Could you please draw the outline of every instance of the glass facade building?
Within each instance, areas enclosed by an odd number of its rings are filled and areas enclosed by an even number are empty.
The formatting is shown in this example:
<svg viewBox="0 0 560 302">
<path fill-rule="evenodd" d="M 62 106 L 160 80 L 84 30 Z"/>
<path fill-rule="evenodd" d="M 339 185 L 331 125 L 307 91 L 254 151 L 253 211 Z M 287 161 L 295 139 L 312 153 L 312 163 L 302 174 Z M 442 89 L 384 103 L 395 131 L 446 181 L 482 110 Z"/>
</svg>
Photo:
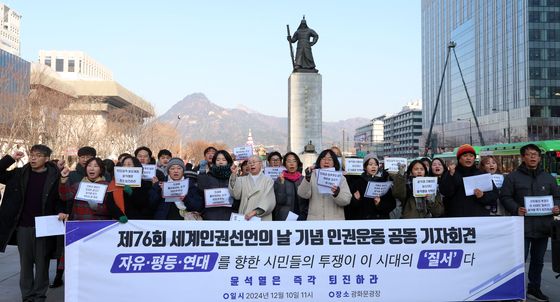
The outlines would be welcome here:
<svg viewBox="0 0 560 302">
<path fill-rule="evenodd" d="M 429 129 L 450 41 L 456 42 L 455 50 L 480 128 L 485 144 L 560 138 L 560 0 L 422 0 L 422 87 L 424 140 Z M 452 148 L 468 141 L 471 132 L 474 144 L 480 144 L 479 136 L 455 58 L 451 52 L 434 121 L 433 133 L 437 140 L 431 145 L 438 148 Z"/>
<path fill-rule="evenodd" d="M 16 104 L 23 101 L 28 97 L 30 85 L 30 63 L 24 60 L 19 57 L 1 49 L 0 50 L 0 106 L 2 106 L 2 111 L 9 112 L 10 108 Z"/>
</svg>

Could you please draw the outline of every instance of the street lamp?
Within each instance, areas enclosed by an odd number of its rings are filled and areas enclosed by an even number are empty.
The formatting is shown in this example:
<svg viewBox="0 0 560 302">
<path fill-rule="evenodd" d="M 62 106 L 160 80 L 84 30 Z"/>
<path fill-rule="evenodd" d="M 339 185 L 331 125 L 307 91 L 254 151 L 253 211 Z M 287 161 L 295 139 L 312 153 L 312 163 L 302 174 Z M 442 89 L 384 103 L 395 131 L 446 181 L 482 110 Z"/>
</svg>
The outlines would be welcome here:
<svg viewBox="0 0 560 302">
<path fill-rule="evenodd" d="M 473 142 L 472 137 L 472 130 L 471 123 L 472 125 L 471 118 L 467 118 L 463 119 L 460 118 L 456 120 L 460 121 L 464 121 L 468 120 L 469 122 L 469 132 L 470 144 L 472 147 Z"/>
<path fill-rule="evenodd" d="M 509 108 L 506 109 L 507 115 L 507 132 L 508 144 L 511 143 L 511 134 L 510 117 L 510 113 Z M 492 111 L 495 112 L 499 112 L 499 110 L 495 108 L 493 108 Z"/>
</svg>

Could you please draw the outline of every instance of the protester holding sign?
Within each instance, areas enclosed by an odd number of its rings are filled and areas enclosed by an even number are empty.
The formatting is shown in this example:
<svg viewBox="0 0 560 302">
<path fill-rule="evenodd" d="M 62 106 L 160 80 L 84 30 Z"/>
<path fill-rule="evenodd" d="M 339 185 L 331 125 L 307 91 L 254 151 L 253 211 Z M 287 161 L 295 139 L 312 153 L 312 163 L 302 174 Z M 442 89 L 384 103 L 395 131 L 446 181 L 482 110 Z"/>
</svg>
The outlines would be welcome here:
<svg viewBox="0 0 560 302">
<path fill-rule="evenodd" d="M 204 207 L 203 201 L 196 182 L 197 176 L 194 171 L 185 171 L 185 165 L 182 159 L 178 158 L 173 158 L 168 162 L 167 169 L 167 176 L 165 181 L 181 181 L 188 178 L 189 182 L 187 195 L 183 196 L 180 200 L 174 199 L 167 200 L 163 196 L 162 190 L 163 188 L 163 182 L 155 182 L 151 189 L 149 198 L 151 207 L 155 209 L 154 218 L 160 220 L 190 220 L 194 216 L 198 217 L 199 213 L 201 213 Z"/>
<path fill-rule="evenodd" d="M 111 220 L 112 217 L 108 210 L 106 202 L 106 195 L 103 196 L 103 200 L 93 201 L 87 201 L 76 199 L 80 183 L 71 184 L 67 181 L 70 171 L 66 167 L 61 173 L 61 177 L 59 189 L 60 198 L 68 203 L 69 210 L 71 209 L 69 218 L 72 220 Z M 94 157 L 86 161 L 85 170 L 86 174 L 81 182 L 86 182 L 105 185 L 109 184 L 103 176 L 105 172 L 105 168 L 100 158 Z"/>
<path fill-rule="evenodd" d="M 17 245 L 19 254 L 19 262 L 20 266 L 19 283 L 23 301 L 45 301 L 49 283 L 49 270 L 50 258 L 57 246 L 57 239 L 63 236 L 36 237 L 35 217 L 50 215 L 59 215 L 59 219 L 66 217 L 66 209 L 60 199 L 57 191 L 59 180 L 59 170 L 56 165 L 49 161 L 52 151 L 49 147 L 42 145 L 35 145 L 30 149 L 29 162 L 22 167 L 13 169 L 9 171 L 7 169 L 25 155 L 22 151 L 16 151 L 12 156 L 6 155 L 0 161 L 0 183 L 5 184 L 4 197 L 0 207 L 0 252 L 5 252 L 7 245 Z M 59 257 L 62 251 L 56 250 L 55 256 Z M 7 298 L 3 296 L 0 300 Z"/>
<path fill-rule="evenodd" d="M 249 220 L 255 216 L 259 217 L 263 220 L 272 220 L 272 212 L 276 204 L 273 186 L 273 182 L 271 178 L 266 176 L 262 173 L 262 161 L 259 156 L 255 155 L 248 158 L 248 164 L 250 171 L 249 175 L 242 177 L 237 177 L 237 167 L 232 165 L 232 173 L 229 182 L 229 190 L 234 199 L 240 199 L 239 213 L 245 215 L 245 219 Z"/>
<path fill-rule="evenodd" d="M 135 157 L 139 160 L 141 164 L 155 164 L 155 160 L 153 157 L 151 149 L 145 146 L 142 146 L 137 148 L 134 152 L 134 157 Z"/>
<path fill-rule="evenodd" d="M 234 206 L 239 207 L 239 205 L 234 203 L 233 199 L 230 195 L 228 189 L 228 184 L 231 173 L 231 167 L 233 164 L 233 160 L 230 154 L 225 150 L 219 150 L 214 154 L 210 168 L 208 173 L 198 175 L 198 186 L 200 190 L 201 196 L 204 200 L 205 208 L 202 215 L 203 215 L 204 220 L 214 220 L 229 221 L 231 214 L 234 210 Z M 213 193 L 208 191 L 214 189 Z"/>
<path fill-rule="evenodd" d="M 149 193 L 152 186 L 152 181 L 147 181 L 143 180 L 140 187 L 133 187 L 126 185 L 122 187 L 117 185 L 114 179 L 109 185 L 106 203 L 109 210 L 113 218 L 117 219 L 124 224 L 129 219 L 153 219 L 154 210 L 150 208 L 149 197 Z M 122 167 L 137 167 L 142 168 L 142 165 L 137 157 L 128 156 L 122 159 Z M 156 177 L 153 178 L 157 181 Z"/>
<path fill-rule="evenodd" d="M 194 167 L 194 171 L 198 173 L 199 175 L 207 173 L 209 171 L 210 167 L 213 157 L 218 150 L 214 147 L 212 146 L 208 146 L 203 152 L 204 159 L 200 161 L 198 165 Z"/>
<path fill-rule="evenodd" d="M 402 218 L 424 218 L 441 217 L 444 213 L 444 207 L 441 194 L 437 193 L 433 195 L 429 195 L 416 197 L 414 195 L 412 182 L 415 178 L 426 177 L 428 173 L 425 163 L 420 160 L 413 160 L 408 166 L 406 173 L 398 173 L 393 175 L 394 185 L 393 190 L 394 196 L 400 200 L 402 204 Z"/>
<path fill-rule="evenodd" d="M 284 221 L 288 216 L 290 211 L 299 216 L 297 220 L 306 220 L 309 201 L 298 196 L 297 190 L 303 179 L 301 171 L 303 165 L 299 157 L 293 152 L 289 152 L 284 155 L 283 162 L 283 166 L 287 168 L 279 176 L 274 183 L 274 189 L 276 200 L 276 206 L 273 212 L 273 220 L 278 221 Z"/>
<path fill-rule="evenodd" d="M 540 285 L 545 253 L 547 248 L 553 216 L 560 214 L 560 192 L 554 177 L 543 170 L 541 163 L 541 151 L 537 145 L 529 144 L 522 147 L 520 151 L 522 163 L 517 169 L 506 176 L 501 191 L 500 198 L 506 210 L 510 212 L 524 217 L 525 259 L 531 252 L 531 257 L 528 274 L 527 297 L 541 301 L 548 301 L 548 297 L 541 292 Z M 547 197 L 552 197 L 554 206 L 549 209 L 548 215 L 530 216 L 526 207 L 525 203 L 529 198 L 529 204 L 531 198 L 540 199 Z"/>
<path fill-rule="evenodd" d="M 463 178 L 485 174 L 475 166 L 476 153 L 473 147 L 467 143 L 459 147 L 456 155 L 458 163 L 455 169 L 451 169 L 443 175 L 440 185 L 440 192 L 445 196 L 447 201 L 446 208 L 446 216 L 452 217 L 490 216 L 490 211 L 486 206 L 495 206 L 498 198 L 498 190 L 494 185 L 492 191 L 483 192 L 480 188 L 476 188 L 473 195 L 466 196 L 465 188 Z"/>
<path fill-rule="evenodd" d="M 485 156 L 481 158 L 480 165 L 480 170 L 485 173 L 491 173 L 494 184 L 498 189 L 498 193 L 503 185 L 504 176 L 500 172 L 496 159 L 492 156 Z M 492 215 L 499 216 L 510 215 L 505 211 L 504 207 L 500 201 L 500 199 L 497 199 L 496 206 L 489 207 L 490 213 Z"/>
<path fill-rule="evenodd" d="M 389 181 L 389 174 L 385 171 L 379 169 L 379 160 L 372 154 L 367 154 L 363 161 L 363 172 L 359 178 L 355 181 L 355 189 L 353 192 L 350 204 L 347 208 L 355 219 L 389 219 L 391 211 L 395 209 L 396 205 L 396 201 L 391 190 L 390 188 L 385 195 L 370 197 L 366 196 L 366 189 L 369 182 L 385 182 Z"/>
<path fill-rule="evenodd" d="M 267 155 L 267 159 L 268 167 L 281 167 L 282 165 L 282 158 L 281 154 L 277 151 L 273 151 Z"/>
<path fill-rule="evenodd" d="M 341 177 L 339 185 L 333 185 L 330 189 L 329 194 L 321 194 L 319 190 L 318 183 L 317 169 L 334 169 L 336 171 L 341 171 L 341 167 L 336 154 L 330 149 L 326 149 L 320 153 L 314 165 L 305 169 L 305 180 L 303 180 L 298 188 L 298 195 L 302 198 L 309 199 L 309 207 L 307 220 L 345 220 L 344 207 L 350 203 L 351 195 L 346 179 Z"/>
</svg>

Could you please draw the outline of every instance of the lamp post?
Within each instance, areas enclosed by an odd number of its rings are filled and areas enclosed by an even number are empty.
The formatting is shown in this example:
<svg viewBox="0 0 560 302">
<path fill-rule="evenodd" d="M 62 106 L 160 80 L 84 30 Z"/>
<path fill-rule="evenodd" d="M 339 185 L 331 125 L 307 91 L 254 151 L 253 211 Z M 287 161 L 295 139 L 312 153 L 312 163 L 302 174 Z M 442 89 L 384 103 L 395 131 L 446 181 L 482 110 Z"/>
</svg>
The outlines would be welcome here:
<svg viewBox="0 0 560 302">
<path fill-rule="evenodd" d="M 506 109 L 507 115 L 507 134 L 508 144 L 511 143 L 511 134 L 510 117 L 510 113 L 509 108 Z M 492 111 L 495 112 L 499 112 L 499 110 L 495 108 L 493 108 Z"/>
<path fill-rule="evenodd" d="M 460 121 L 464 121 L 468 120 L 469 122 L 469 134 L 470 144 L 472 147 L 473 142 L 472 137 L 472 129 L 471 124 L 472 126 L 471 118 L 462 119 L 460 118 L 456 120 Z"/>
</svg>

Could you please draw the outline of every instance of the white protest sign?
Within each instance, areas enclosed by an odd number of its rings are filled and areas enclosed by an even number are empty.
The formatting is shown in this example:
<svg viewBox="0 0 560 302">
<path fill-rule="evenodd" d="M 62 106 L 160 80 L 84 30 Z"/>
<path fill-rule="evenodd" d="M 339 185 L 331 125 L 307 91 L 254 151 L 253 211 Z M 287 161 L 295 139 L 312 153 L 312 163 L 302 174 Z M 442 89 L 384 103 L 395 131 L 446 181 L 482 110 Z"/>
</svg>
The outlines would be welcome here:
<svg viewBox="0 0 560 302">
<path fill-rule="evenodd" d="M 550 194 L 546 196 L 524 196 L 524 202 L 526 210 L 526 216 L 539 216 L 552 215 L 552 210 L 554 206 L 553 198 Z"/>
<path fill-rule="evenodd" d="M 437 177 L 414 177 L 412 183 L 413 181 L 413 196 L 416 197 L 424 197 L 428 195 L 434 195 L 437 193 L 438 185 L 438 181 Z"/>
<path fill-rule="evenodd" d="M 488 192 L 493 190 L 493 186 L 492 175 L 489 173 L 473 176 L 463 178 L 464 187 L 466 196 L 470 196 L 474 195 L 474 190 L 477 189 L 481 190 L 483 192 Z"/>
<path fill-rule="evenodd" d="M 265 167 L 264 170 L 264 174 L 269 177 L 275 180 L 279 177 L 282 172 L 283 171 L 287 169 L 284 167 Z"/>
<path fill-rule="evenodd" d="M 360 175 L 363 171 L 363 159 L 361 158 L 346 158 L 345 161 L 345 170 L 347 174 L 354 175 Z"/>
<path fill-rule="evenodd" d="M 335 171 L 322 169 L 318 169 L 317 172 L 317 183 L 319 186 L 323 186 L 331 188 L 333 186 L 337 186 L 339 185 L 341 180 L 342 174 L 340 171 Z"/>
<path fill-rule="evenodd" d="M 214 207 L 231 207 L 233 202 L 229 192 L 228 188 L 218 188 L 214 189 L 204 189 L 205 203 L 207 208 Z"/>
<path fill-rule="evenodd" d="M 385 157 L 384 160 L 384 168 L 389 172 L 398 172 L 399 170 L 399 165 L 404 165 L 406 169 L 407 161 L 407 159 L 405 158 L 389 157 Z"/>
<path fill-rule="evenodd" d="M 233 149 L 233 153 L 235 156 L 237 161 L 238 160 L 245 160 L 249 158 L 249 157 L 253 155 L 253 150 L 251 146 L 243 146 L 241 147 L 237 147 Z"/>
<path fill-rule="evenodd" d="M 173 181 L 163 182 L 162 197 L 167 198 L 171 198 L 185 196 L 188 194 L 189 183 L 189 179 L 184 179 L 180 181 Z"/>
<path fill-rule="evenodd" d="M 230 221 L 247 221 L 245 218 L 245 215 L 237 213 L 232 213 L 230 217 Z M 249 221 L 261 221 L 261 218 L 256 216 L 253 216 Z"/>
<path fill-rule="evenodd" d="M 504 179 L 504 176 L 500 174 L 493 174 L 492 177 L 492 179 L 496 187 L 500 189 L 502 187 Z"/>
<path fill-rule="evenodd" d="M 48 216 L 39 216 L 35 217 L 35 227 L 36 237 L 42 237 L 58 235 L 65 235 L 65 227 L 64 222 L 58 219 L 58 215 L 50 215 Z"/>
<path fill-rule="evenodd" d="M 299 215 L 294 213 L 295 212 L 289 211 L 288 214 L 287 218 L 286 216 L 286 221 L 297 221 L 299 217 Z"/>
<path fill-rule="evenodd" d="M 392 186 L 393 182 L 392 181 L 380 182 L 376 182 L 370 181 L 367 186 L 364 195 L 369 198 L 379 197 L 385 195 L 389 190 Z"/>
<path fill-rule="evenodd" d="M 79 183 L 78 190 L 74 199 L 79 200 L 98 204 L 102 204 L 105 198 L 105 194 L 107 190 L 108 186 L 106 184 L 102 184 L 86 182 L 83 181 Z"/>
<path fill-rule="evenodd" d="M 149 180 L 151 181 L 156 175 L 156 171 L 157 167 L 156 165 L 148 164 L 143 164 L 143 168 L 142 179 L 145 180 Z"/>
<path fill-rule="evenodd" d="M 115 182 L 117 186 L 123 186 L 128 185 L 132 187 L 141 187 L 142 171 L 142 167 L 115 167 L 114 170 L 115 178 Z"/>
</svg>

